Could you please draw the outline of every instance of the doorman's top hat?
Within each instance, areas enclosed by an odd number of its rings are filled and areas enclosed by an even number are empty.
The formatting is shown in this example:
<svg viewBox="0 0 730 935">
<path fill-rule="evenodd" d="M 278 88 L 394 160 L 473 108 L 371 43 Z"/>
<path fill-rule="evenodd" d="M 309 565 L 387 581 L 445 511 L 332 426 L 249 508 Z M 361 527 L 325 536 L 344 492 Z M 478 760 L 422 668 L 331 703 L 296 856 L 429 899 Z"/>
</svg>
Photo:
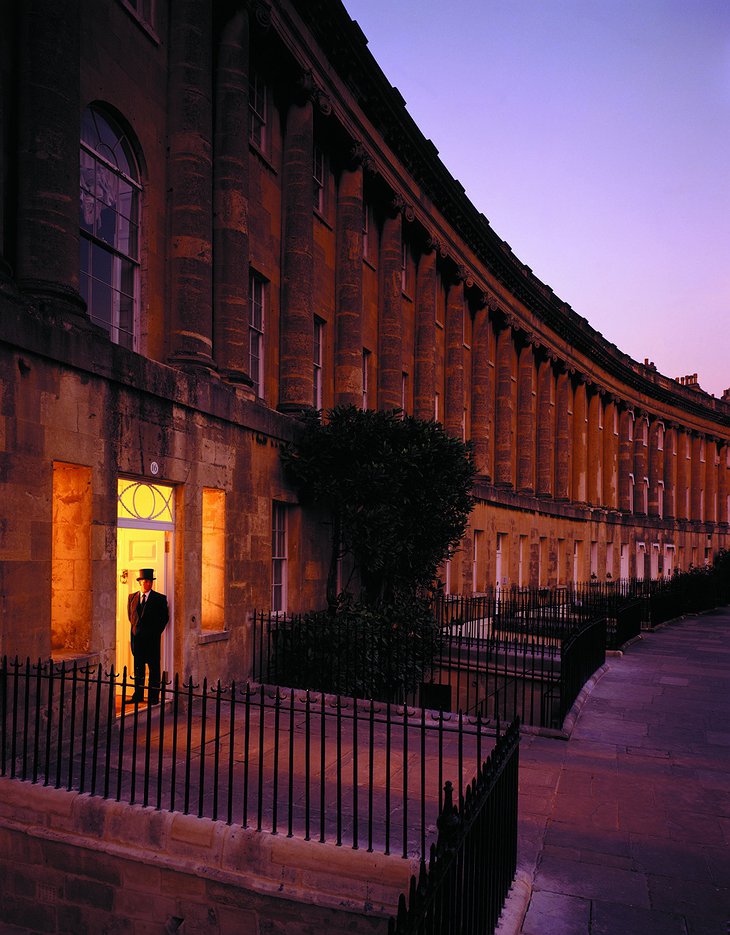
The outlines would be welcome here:
<svg viewBox="0 0 730 935">
<path fill-rule="evenodd" d="M 136 580 L 138 581 L 147 580 L 155 581 L 154 569 L 148 568 L 143 568 L 139 570 L 139 575 Z"/>
</svg>

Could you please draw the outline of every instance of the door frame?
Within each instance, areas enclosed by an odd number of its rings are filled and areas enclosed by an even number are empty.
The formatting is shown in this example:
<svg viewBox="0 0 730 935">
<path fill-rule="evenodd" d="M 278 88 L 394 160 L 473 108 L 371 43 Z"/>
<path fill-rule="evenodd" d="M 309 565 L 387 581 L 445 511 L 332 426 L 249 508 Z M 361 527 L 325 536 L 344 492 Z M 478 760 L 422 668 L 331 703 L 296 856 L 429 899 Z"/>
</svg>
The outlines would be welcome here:
<svg viewBox="0 0 730 935">
<path fill-rule="evenodd" d="M 117 645 L 123 640 L 128 644 L 129 632 L 126 598 L 133 590 L 128 574 L 124 578 L 123 571 L 127 561 L 126 556 L 122 562 L 121 538 L 123 529 L 125 535 L 134 530 L 150 530 L 160 535 L 163 546 L 163 557 L 162 561 L 164 578 L 160 590 L 167 596 L 170 618 L 162 638 L 161 670 L 171 675 L 174 671 L 174 537 L 175 530 L 174 513 L 174 487 L 170 484 L 153 482 L 144 479 L 119 477 L 118 491 L 123 485 L 146 487 L 167 493 L 164 510 L 154 511 L 147 517 L 133 514 L 128 501 L 122 506 L 122 497 L 118 495 L 117 524 L 117 586 L 115 642 L 115 662 L 117 662 Z"/>
</svg>

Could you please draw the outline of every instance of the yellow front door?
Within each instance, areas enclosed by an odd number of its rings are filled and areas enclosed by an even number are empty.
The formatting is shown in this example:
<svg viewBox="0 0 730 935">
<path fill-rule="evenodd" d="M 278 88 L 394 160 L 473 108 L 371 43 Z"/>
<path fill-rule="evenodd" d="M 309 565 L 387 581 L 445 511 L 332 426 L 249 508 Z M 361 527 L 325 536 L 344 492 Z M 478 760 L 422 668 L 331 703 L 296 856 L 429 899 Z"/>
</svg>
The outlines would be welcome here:
<svg viewBox="0 0 730 935">
<path fill-rule="evenodd" d="M 127 604 L 129 595 L 139 589 L 137 578 L 141 568 L 153 568 L 155 577 L 154 589 L 167 595 L 166 579 L 167 569 L 165 542 L 169 533 L 158 529 L 135 529 L 119 527 L 117 555 L 118 567 L 116 646 L 116 671 L 120 677 L 126 666 L 128 682 L 133 673 L 133 659 L 130 646 L 130 626 L 127 614 Z M 161 659 L 163 670 L 171 670 L 167 659 L 166 634 L 163 634 Z"/>
</svg>

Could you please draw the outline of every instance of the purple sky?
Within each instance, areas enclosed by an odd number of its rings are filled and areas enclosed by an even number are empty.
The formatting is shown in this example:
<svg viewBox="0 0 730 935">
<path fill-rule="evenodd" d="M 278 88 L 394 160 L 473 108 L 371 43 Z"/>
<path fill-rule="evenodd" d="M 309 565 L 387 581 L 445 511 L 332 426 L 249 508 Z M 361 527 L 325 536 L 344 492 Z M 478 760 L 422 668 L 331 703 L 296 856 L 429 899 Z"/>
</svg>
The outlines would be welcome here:
<svg viewBox="0 0 730 935">
<path fill-rule="evenodd" d="M 704 390 L 719 396 L 730 383 L 730 8 L 729 0 L 449 0 L 343 0 L 369 40 L 369 48 L 391 83 L 399 89 L 415 122 L 438 149 L 444 164 L 522 262 L 610 341 L 636 360 L 652 359 L 660 372 L 672 378 L 696 372 Z"/>
</svg>

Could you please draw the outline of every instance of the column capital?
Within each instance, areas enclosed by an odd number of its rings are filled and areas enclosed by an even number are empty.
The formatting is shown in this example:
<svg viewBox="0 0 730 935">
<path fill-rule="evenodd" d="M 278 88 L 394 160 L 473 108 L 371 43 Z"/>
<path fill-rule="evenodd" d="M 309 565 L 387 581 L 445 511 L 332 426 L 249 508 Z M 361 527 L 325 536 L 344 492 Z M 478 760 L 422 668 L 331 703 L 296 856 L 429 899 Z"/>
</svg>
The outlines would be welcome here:
<svg viewBox="0 0 730 935">
<path fill-rule="evenodd" d="M 354 139 L 347 148 L 344 158 L 344 166 L 351 171 L 361 168 L 365 169 L 372 165 L 372 158 L 361 140 Z"/>
<path fill-rule="evenodd" d="M 405 213 L 406 204 L 404 198 L 397 192 L 393 192 L 392 195 L 385 205 L 386 211 L 389 217 L 393 219 Z"/>
</svg>

